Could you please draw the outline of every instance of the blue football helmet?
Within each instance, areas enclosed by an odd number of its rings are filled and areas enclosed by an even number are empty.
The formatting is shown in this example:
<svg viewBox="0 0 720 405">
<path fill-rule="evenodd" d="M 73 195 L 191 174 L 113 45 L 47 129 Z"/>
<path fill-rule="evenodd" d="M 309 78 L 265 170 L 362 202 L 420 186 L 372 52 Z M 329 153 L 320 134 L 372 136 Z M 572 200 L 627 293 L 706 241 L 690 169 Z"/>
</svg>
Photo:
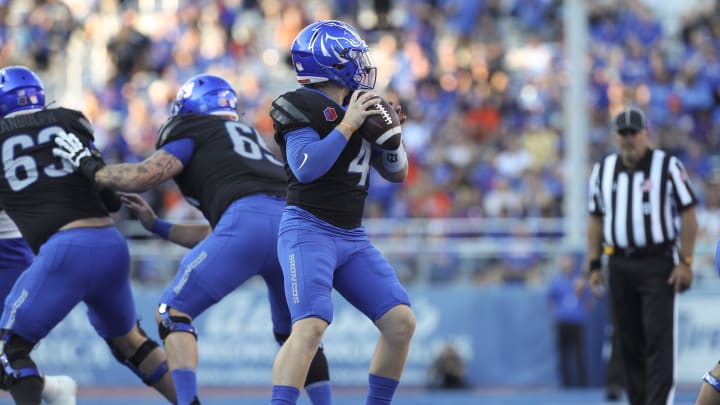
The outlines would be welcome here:
<svg viewBox="0 0 720 405">
<path fill-rule="evenodd" d="M 3 118 L 9 114 L 23 110 L 44 108 L 45 103 L 45 98 L 44 87 L 38 76 L 28 68 L 21 66 L 10 66 L 0 70 L 0 118 Z"/>
<path fill-rule="evenodd" d="M 291 52 L 298 83 L 302 85 L 329 81 L 351 89 L 373 89 L 376 81 L 376 69 L 370 57 L 368 46 L 353 27 L 341 21 L 327 20 L 314 23 L 304 28 L 295 39 L 291 48 Z"/>
<path fill-rule="evenodd" d="M 171 108 L 171 116 L 182 114 L 228 114 L 234 116 L 234 120 L 238 120 L 237 105 L 237 96 L 235 91 L 231 84 L 224 79 L 218 76 L 209 74 L 202 74 L 193 77 L 185 82 L 179 90 Z"/>
</svg>

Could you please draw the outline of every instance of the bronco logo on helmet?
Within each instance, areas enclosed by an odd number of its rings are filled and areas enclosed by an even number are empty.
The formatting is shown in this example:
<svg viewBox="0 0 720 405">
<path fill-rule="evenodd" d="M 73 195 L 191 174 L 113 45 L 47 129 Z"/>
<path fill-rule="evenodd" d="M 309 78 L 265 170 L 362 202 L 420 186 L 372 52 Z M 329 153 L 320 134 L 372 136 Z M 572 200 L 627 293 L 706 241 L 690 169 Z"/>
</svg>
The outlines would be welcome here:
<svg viewBox="0 0 720 405">
<path fill-rule="evenodd" d="M 235 120 L 238 118 L 237 107 L 237 96 L 235 91 L 228 81 L 218 76 L 207 74 L 202 74 L 193 77 L 184 83 L 178 91 L 175 101 L 172 106 L 171 111 L 171 116 L 182 114 L 227 114 L 233 116 Z"/>
<path fill-rule="evenodd" d="M 374 88 L 376 77 L 376 69 L 370 57 L 368 47 L 353 27 L 343 22 L 332 20 L 327 20 L 314 23 L 306 27 L 298 35 L 291 46 L 291 52 L 298 82 L 303 85 L 330 81 L 345 87 L 353 89 L 370 89 Z"/>
</svg>

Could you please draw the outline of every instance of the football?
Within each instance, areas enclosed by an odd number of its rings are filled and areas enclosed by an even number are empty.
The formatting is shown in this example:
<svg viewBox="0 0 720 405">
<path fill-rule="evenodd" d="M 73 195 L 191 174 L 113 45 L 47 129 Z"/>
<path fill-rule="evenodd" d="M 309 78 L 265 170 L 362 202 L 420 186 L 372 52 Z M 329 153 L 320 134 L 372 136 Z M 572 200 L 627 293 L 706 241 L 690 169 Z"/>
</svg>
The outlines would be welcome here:
<svg viewBox="0 0 720 405">
<path fill-rule="evenodd" d="M 383 97 L 377 96 L 376 101 L 371 108 L 379 110 L 382 113 L 373 115 L 367 117 L 364 122 L 358 130 L 363 137 L 370 143 L 387 150 L 393 150 L 399 148 L 401 141 L 401 126 L 400 119 L 394 108 Z"/>
</svg>

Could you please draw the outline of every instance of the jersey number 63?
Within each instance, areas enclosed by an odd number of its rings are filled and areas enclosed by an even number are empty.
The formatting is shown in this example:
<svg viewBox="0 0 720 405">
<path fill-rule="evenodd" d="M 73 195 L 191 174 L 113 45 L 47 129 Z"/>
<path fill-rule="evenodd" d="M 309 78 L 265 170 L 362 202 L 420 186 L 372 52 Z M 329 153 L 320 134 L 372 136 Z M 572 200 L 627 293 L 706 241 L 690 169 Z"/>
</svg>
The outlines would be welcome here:
<svg viewBox="0 0 720 405">
<path fill-rule="evenodd" d="M 27 187 L 38 179 L 39 174 L 38 165 L 34 157 L 27 154 L 22 154 L 22 151 L 27 150 L 39 145 L 51 142 L 53 136 L 61 133 L 65 133 L 64 129 L 58 126 L 50 126 L 39 131 L 37 135 L 37 142 L 31 135 L 23 134 L 14 135 L 5 140 L 2 144 L 2 160 L 4 175 L 10 187 L 14 191 L 19 191 Z M 53 163 L 42 167 L 43 173 L 49 177 L 63 177 L 73 172 L 73 168 L 70 163 L 58 158 L 53 158 Z"/>
</svg>

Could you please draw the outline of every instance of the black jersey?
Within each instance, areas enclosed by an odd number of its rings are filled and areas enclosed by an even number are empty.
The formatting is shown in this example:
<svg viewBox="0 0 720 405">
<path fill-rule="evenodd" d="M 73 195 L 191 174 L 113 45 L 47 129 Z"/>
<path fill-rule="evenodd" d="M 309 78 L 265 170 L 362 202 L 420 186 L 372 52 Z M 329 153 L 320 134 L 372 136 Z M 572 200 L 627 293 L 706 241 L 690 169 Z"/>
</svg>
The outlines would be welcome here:
<svg viewBox="0 0 720 405">
<path fill-rule="evenodd" d="M 371 149 L 370 144 L 357 135 L 353 135 L 333 165 L 324 175 L 309 183 L 300 183 L 286 163 L 285 169 L 289 179 L 287 199 L 288 205 L 294 205 L 304 209 L 321 219 L 341 228 L 350 229 L 361 226 L 364 204 L 368 192 Z M 270 114 L 273 120 L 275 132 L 275 140 L 280 146 L 284 157 L 287 162 L 285 135 L 288 131 L 304 127 L 311 127 L 324 139 L 344 117 L 344 108 L 323 94 L 310 90 L 301 88 L 281 95 L 273 102 Z"/>
<path fill-rule="evenodd" d="M 108 212 L 93 184 L 74 171 L 73 167 L 67 162 L 58 157 L 53 156 L 52 149 L 56 146 L 53 140 L 54 134 L 71 132 L 77 135 L 84 143 L 89 144 L 93 139 L 91 125 L 81 112 L 63 108 L 56 108 L 10 118 L 0 119 L 0 149 L 2 153 L 2 177 L 0 181 L 0 207 L 4 208 L 20 230 L 23 236 L 36 254 L 45 241 L 61 227 L 68 223 L 78 219 L 107 216 Z"/>
<path fill-rule="evenodd" d="M 244 196 L 260 193 L 285 197 L 287 180 L 282 164 L 268 149 L 261 135 L 252 127 L 241 122 L 206 114 L 189 114 L 176 116 L 167 121 L 160 130 L 157 149 L 169 142 L 185 138 L 193 139 L 194 149 L 192 157 L 181 172 L 174 179 L 188 202 L 200 209 L 210 223 L 214 227 L 227 207 L 234 201 Z"/>
</svg>

